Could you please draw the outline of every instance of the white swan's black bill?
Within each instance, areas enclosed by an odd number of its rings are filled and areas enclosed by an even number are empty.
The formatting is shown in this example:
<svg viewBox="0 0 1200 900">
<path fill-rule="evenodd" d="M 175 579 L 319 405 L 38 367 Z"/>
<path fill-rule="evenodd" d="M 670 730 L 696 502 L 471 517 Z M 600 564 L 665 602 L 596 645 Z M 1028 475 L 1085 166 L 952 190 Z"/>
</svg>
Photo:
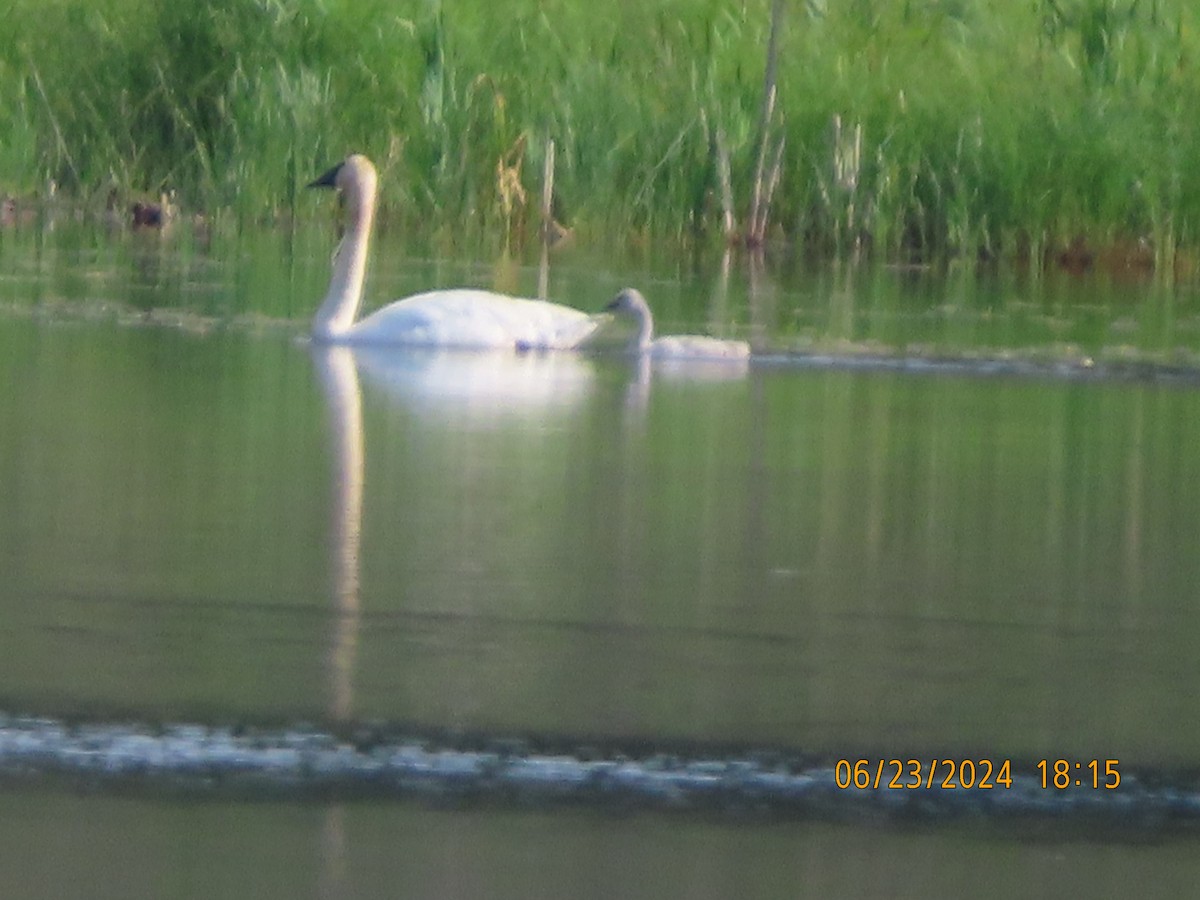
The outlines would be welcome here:
<svg viewBox="0 0 1200 900">
<path fill-rule="evenodd" d="M 332 188 L 336 187 L 336 179 L 344 164 L 344 162 L 336 165 L 315 180 L 306 185 L 307 188 Z"/>
</svg>

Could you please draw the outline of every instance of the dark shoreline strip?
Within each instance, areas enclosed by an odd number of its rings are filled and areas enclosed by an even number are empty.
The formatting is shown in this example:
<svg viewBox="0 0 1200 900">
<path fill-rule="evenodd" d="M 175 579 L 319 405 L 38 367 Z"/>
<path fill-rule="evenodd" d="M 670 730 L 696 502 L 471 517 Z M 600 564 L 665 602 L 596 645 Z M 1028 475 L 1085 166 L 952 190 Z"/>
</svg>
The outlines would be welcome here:
<svg viewBox="0 0 1200 900">
<path fill-rule="evenodd" d="M 593 759 L 578 754 L 529 752 L 520 742 L 494 743 L 499 749 L 463 749 L 412 736 L 360 745 L 308 728 L 245 732 L 226 728 L 181 724 L 153 728 L 127 723 L 68 724 L 57 719 L 0 716 L 0 781 L 66 783 L 91 788 L 136 789 L 202 797 L 253 799 L 338 800 L 412 798 L 443 805 L 470 804 L 528 807 L 588 807 L 625 811 L 688 811 L 744 818 L 938 824 L 965 821 L 1023 830 L 1034 824 L 1136 840 L 1200 832 L 1200 793 L 1194 784 L 1148 784 L 1124 771 L 1119 789 L 1043 789 L 1035 772 L 1014 770 L 1011 788 L 842 789 L 830 765 L 796 765 L 752 756 L 685 758 L 660 753 L 638 759 L 617 756 Z"/>
</svg>

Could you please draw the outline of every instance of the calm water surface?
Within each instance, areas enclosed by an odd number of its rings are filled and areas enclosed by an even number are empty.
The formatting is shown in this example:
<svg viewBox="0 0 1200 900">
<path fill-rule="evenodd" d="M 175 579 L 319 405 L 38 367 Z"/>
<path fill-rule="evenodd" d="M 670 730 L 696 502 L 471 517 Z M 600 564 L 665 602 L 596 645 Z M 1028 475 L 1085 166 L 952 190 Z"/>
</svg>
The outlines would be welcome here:
<svg viewBox="0 0 1200 900">
<path fill-rule="evenodd" d="M 787 748 L 818 756 L 1118 759 L 1128 771 L 1180 772 L 1200 765 L 1200 560 L 1200 392 L 1190 380 L 1090 377 L 1090 358 L 1190 363 L 1200 336 L 1195 297 L 1154 289 L 874 272 L 773 273 L 566 258 L 554 263 L 553 296 L 595 310 L 624 282 L 644 288 L 665 330 L 742 334 L 772 349 L 827 348 L 1069 359 L 1074 375 L 868 370 L 798 365 L 776 356 L 742 370 L 641 368 L 613 358 L 320 351 L 301 339 L 328 275 L 328 234 L 152 238 L 70 229 L 0 233 L 0 711 L 89 720 L 253 725 L 399 723 L 419 729 L 653 744 Z M 1194 841 L 1143 848 L 1098 841 L 1025 845 L 958 831 L 694 822 L 684 818 L 426 809 L 406 804 L 327 806 L 86 796 L 44 787 L 0 793 L 0 873 L 20 896 L 385 896 L 400 882 L 415 896 L 549 895 L 952 896 L 983 882 L 998 896 L 1092 885 L 1096 896 L 1195 883 Z M 534 293 L 534 267 L 437 262 L 395 254 L 376 265 L 372 297 L 466 283 Z M 135 861 L 112 861 L 115 846 L 144 848 Z"/>
</svg>

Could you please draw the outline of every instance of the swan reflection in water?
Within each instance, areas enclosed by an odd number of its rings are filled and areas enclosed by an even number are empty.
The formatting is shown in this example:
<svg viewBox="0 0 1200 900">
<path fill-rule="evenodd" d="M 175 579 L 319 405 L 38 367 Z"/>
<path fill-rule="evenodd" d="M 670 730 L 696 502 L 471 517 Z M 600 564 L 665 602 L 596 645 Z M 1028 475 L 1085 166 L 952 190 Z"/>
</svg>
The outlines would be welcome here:
<svg viewBox="0 0 1200 900">
<path fill-rule="evenodd" d="M 361 378 L 369 395 L 424 419 L 441 419 L 486 430 L 511 422 L 548 421 L 576 410 L 591 391 L 594 369 L 589 359 L 571 354 L 518 354 L 511 351 L 474 353 L 412 349 L 361 348 L 313 343 L 310 350 L 327 409 L 332 462 L 329 542 L 333 612 L 327 660 L 328 684 L 328 716 L 334 724 L 355 721 L 354 678 L 362 625 L 361 580 L 362 519 L 367 486 Z M 342 806 L 329 807 L 323 837 L 323 880 L 334 894 L 343 882 L 347 840 Z"/>
<path fill-rule="evenodd" d="M 595 369 L 591 360 L 577 354 L 549 353 L 480 352 L 410 348 L 400 351 L 393 348 L 363 347 L 352 350 L 358 373 L 372 391 L 416 414 L 442 419 L 464 419 L 471 425 L 481 427 L 519 418 L 536 418 L 568 411 L 577 406 L 593 387 Z"/>
<path fill-rule="evenodd" d="M 364 454 L 361 398 L 357 373 L 351 351 L 338 347 L 322 348 L 314 346 L 312 356 L 326 402 L 328 427 L 333 462 L 329 536 L 331 585 L 334 608 L 333 631 L 329 655 L 329 716 L 336 723 L 350 720 L 353 704 L 353 670 L 357 647 L 360 615 L 359 580 L 361 531 L 364 485 Z"/>
<path fill-rule="evenodd" d="M 367 492 L 361 381 L 371 396 L 427 421 L 453 422 L 457 428 L 488 430 L 510 423 L 546 422 L 577 409 L 593 388 L 594 368 L 590 359 L 572 354 L 518 354 L 511 352 L 462 352 L 415 349 L 358 348 L 312 344 L 311 355 L 326 400 L 333 461 L 330 535 L 332 591 L 336 616 L 330 656 L 330 717 L 336 721 L 350 721 L 353 713 L 353 672 L 360 622 L 360 554 L 362 509 Z"/>
</svg>

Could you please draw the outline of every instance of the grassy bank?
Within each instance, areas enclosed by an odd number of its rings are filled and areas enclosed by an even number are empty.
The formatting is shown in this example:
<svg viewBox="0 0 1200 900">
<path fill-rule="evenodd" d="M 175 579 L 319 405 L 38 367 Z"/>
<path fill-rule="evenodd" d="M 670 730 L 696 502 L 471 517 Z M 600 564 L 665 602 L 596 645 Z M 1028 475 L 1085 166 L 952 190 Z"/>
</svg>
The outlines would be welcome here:
<svg viewBox="0 0 1200 900">
<path fill-rule="evenodd" d="M 286 215 L 296 201 L 297 185 L 353 147 L 382 164 L 387 214 L 402 224 L 509 236 L 533 233 L 544 140 L 556 139 L 561 216 L 585 235 L 723 240 L 720 161 L 726 154 L 736 216 L 744 220 L 757 166 L 770 0 L 690 0 L 592 5 L 556 0 L 386 2 L 382 0 L 223 0 L 201 5 L 139 0 L 14 0 L 0 45 L 0 191 L 29 195 L 50 181 L 97 204 L 115 187 L 124 194 L 175 189 L 185 208 L 230 210 L 240 218 Z M 1166 269 L 1177 249 L 1200 245 L 1200 21 L 1184 0 L 974 0 L 810 0 L 787 3 L 778 42 L 778 100 L 771 138 L 785 141 L 768 234 L 841 255 L 863 248 L 896 259 L 991 255 L 1086 261 L 1101 250 Z"/>
</svg>

